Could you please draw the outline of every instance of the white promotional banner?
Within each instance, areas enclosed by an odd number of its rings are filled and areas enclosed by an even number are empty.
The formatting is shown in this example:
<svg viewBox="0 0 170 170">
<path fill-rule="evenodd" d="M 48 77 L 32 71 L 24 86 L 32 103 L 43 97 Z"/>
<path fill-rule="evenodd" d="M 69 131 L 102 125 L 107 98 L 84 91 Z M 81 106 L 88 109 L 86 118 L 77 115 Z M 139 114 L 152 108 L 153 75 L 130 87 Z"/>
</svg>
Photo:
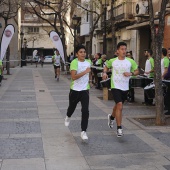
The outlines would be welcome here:
<svg viewBox="0 0 170 170">
<path fill-rule="evenodd" d="M 13 25 L 9 24 L 9 26 L 8 24 L 4 30 L 4 31 L 2 35 L 1 44 L 1 51 L 0 58 L 2 61 L 4 57 L 10 42 L 12 38 L 15 31 L 15 29 Z"/>
<path fill-rule="evenodd" d="M 65 61 L 64 54 L 63 45 L 61 40 L 59 36 L 55 31 L 51 31 L 50 33 L 50 37 L 58 51 L 59 51 L 61 57 L 65 65 Z"/>
</svg>

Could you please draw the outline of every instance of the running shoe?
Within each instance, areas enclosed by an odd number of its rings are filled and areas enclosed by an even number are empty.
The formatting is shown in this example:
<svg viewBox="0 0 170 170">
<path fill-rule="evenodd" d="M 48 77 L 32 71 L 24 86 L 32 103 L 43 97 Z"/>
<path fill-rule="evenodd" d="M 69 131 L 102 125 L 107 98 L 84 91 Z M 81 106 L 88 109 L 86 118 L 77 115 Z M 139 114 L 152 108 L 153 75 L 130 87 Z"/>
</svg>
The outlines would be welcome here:
<svg viewBox="0 0 170 170">
<path fill-rule="evenodd" d="M 82 130 L 81 135 L 82 140 L 88 140 L 88 137 L 85 131 L 83 131 Z"/>
<path fill-rule="evenodd" d="M 111 114 L 109 114 L 108 117 L 108 124 L 109 128 L 113 129 L 111 128 L 113 128 L 114 120 L 111 120 Z"/>
<path fill-rule="evenodd" d="M 123 129 L 117 129 L 117 137 L 122 137 L 123 135 Z"/>
<path fill-rule="evenodd" d="M 67 116 L 66 115 L 65 122 L 65 126 L 68 127 L 70 123 L 70 118 Z"/>
</svg>

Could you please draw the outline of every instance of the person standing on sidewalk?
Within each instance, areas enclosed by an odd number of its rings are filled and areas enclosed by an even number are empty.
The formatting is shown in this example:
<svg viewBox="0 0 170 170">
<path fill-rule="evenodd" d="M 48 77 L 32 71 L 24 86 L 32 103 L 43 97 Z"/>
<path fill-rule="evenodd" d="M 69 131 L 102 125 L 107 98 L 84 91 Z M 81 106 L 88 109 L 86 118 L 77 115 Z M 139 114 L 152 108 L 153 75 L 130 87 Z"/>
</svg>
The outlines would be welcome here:
<svg viewBox="0 0 170 170">
<path fill-rule="evenodd" d="M 116 119 L 117 127 L 117 137 L 121 137 L 123 136 L 122 121 L 122 114 L 123 104 L 127 97 L 127 93 L 129 89 L 129 82 L 130 76 L 135 76 L 139 74 L 138 67 L 138 66 L 135 61 L 131 59 L 126 57 L 127 44 L 124 42 L 119 42 L 117 45 L 117 49 L 118 57 L 116 58 L 110 59 L 110 60 L 106 62 L 106 65 L 103 72 L 103 78 L 104 80 L 108 78 L 107 73 L 107 72 L 110 68 L 112 69 L 111 84 L 111 89 L 113 96 L 113 98 L 116 104 L 113 108 L 113 110 L 112 114 L 109 114 L 108 117 L 108 124 L 109 128 L 113 128 L 113 123 L 115 118 Z"/>
<path fill-rule="evenodd" d="M 144 54 L 146 58 L 147 56 L 147 59 L 145 65 L 145 70 L 144 75 L 148 77 L 147 78 L 153 79 L 154 77 L 154 59 L 152 58 L 152 54 L 153 54 L 152 50 L 148 49 L 147 51 L 146 49 Z M 142 102 L 142 104 L 150 106 L 154 106 L 156 104 L 153 104 L 153 99 L 149 99 L 147 96 L 146 92 L 144 90 L 144 102 Z"/>
<path fill-rule="evenodd" d="M 54 54 L 52 57 L 52 61 L 54 65 L 55 79 L 56 77 L 57 81 L 59 81 L 60 71 L 61 60 L 60 62 L 61 58 L 61 57 L 58 50 L 56 50 L 55 49 Z"/>
<path fill-rule="evenodd" d="M 87 140 L 88 138 L 86 132 L 88 124 L 89 114 L 89 92 L 90 86 L 92 82 L 91 77 L 91 68 L 90 70 L 91 64 L 91 60 L 87 59 L 85 59 L 86 57 L 86 50 L 84 46 L 82 45 L 78 45 L 75 49 L 75 51 L 77 58 L 76 58 L 72 61 L 70 66 L 71 76 L 71 84 L 69 96 L 69 105 L 67 110 L 67 114 L 65 120 L 65 126 L 69 126 L 70 122 L 70 119 L 75 110 L 78 103 L 79 102 L 81 102 L 82 110 L 81 108 L 82 113 L 81 124 L 81 128 L 82 132 L 81 133 L 81 137 L 83 140 Z"/>
<path fill-rule="evenodd" d="M 161 70 L 162 78 L 163 80 L 168 72 L 169 62 L 169 60 L 167 56 L 167 49 L 163 48 L 162 49 L 162 53 L 161 66 Z"/>
</svg>

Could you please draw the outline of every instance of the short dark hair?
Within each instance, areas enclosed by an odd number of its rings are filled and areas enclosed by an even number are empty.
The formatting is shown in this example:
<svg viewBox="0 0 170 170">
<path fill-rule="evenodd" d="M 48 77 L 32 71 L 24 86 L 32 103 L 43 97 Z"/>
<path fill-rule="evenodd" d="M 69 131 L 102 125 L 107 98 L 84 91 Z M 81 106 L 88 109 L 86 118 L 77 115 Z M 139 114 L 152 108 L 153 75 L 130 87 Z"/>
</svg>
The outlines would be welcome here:
<svg viewBox="0 0 170 170">
<path fill-rule="evenodd" d="M 117 45 L 117 49 L 121 48 L 119 47 L 122 46 L 126 46 L 127 48 L 127 44 L 124 42 L 119 42 Z"/>
<path fill-rule="evenodd" d="M 167 54 L 167 49 L 163 48 L 162 49 L 162 53 L 165 57 Z"/>
<path fill-rule="evenodd" d="M 79 50 L 82 49 L 86 50 L 85 46 L 81 44 L 79 45 L 77 45 L 75 49 L 75 53 L 78 53 Z"/>
<path fill-rule="evenodd" d="M 151 56 L 153 53 L 154 52 L 150 49 L 148 49 L 147 51 Z"/>
<path fill-rule="evenodd" d="M 101 57 L 101 53 L 97 53 L 97 54 L 99 57 L 100 59 Z"/>
</svg>

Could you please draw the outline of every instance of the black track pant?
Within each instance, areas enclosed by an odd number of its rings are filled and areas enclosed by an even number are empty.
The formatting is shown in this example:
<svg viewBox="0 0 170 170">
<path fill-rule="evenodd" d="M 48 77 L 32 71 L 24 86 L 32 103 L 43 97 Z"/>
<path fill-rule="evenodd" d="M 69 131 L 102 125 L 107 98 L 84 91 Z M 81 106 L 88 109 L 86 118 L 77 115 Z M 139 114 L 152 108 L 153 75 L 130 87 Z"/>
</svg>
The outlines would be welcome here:
<svg viewBox="0 0 170 170">
<path fill-rule="evenodd" d="M 75 110 L 78 103 L 79 102 L 81 102 L 82 109 L 81 110 L 82 114 L 81 123 L 81 127 L 82 131 L 86 131 L 88 125 L 89 113 L 89 90 L 79 91 L 70 90 L 69 99 L 69 106 L 67 112 L 67 116 L 70 117 L 71 117 Z"/>
</svg>

